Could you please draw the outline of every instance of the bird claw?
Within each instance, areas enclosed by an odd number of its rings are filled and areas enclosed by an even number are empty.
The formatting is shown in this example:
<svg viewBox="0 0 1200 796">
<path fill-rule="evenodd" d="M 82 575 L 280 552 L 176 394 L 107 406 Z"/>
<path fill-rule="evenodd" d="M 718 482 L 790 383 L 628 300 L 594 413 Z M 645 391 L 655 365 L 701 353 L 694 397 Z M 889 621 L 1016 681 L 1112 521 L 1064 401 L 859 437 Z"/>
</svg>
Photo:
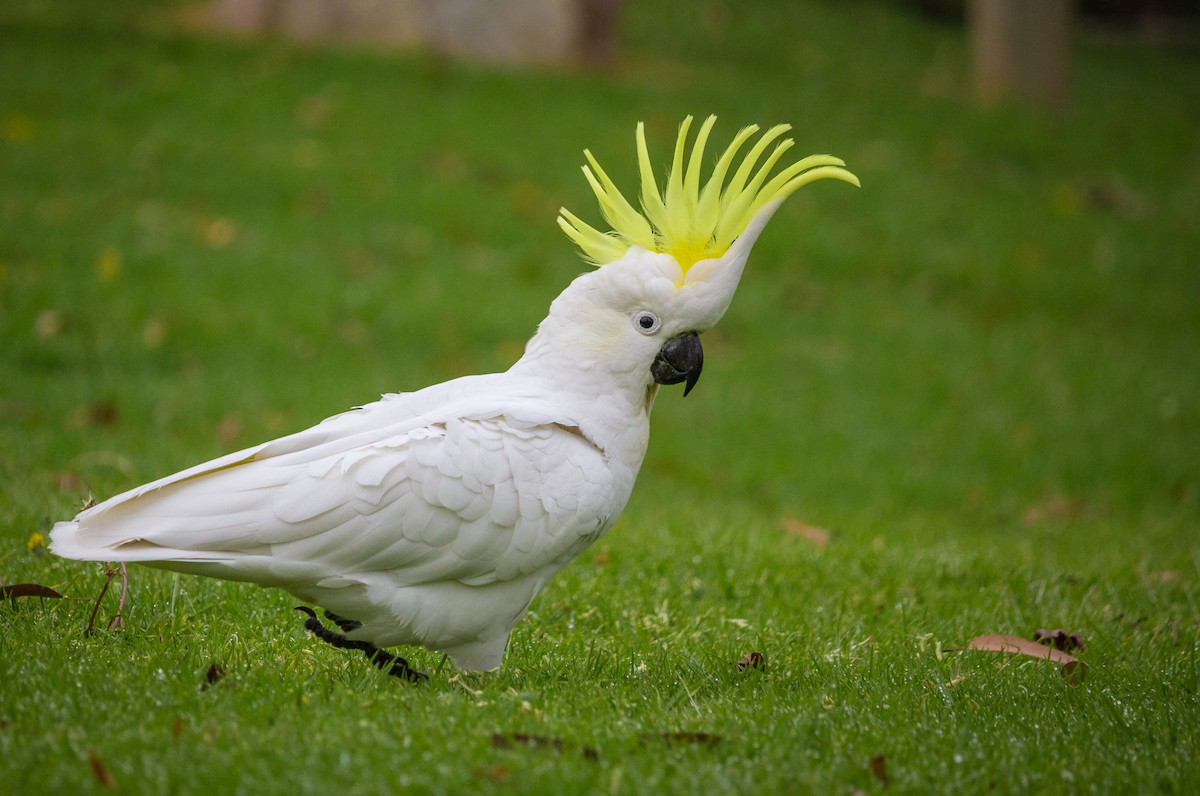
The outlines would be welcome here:
<svg viewBox="0 0 1200 796">
<path fill-rule="evenodd" d="M 427 673 L 412 668 L 406 659 L 396 656 L 394 661 L 389 669 L 387 669 L 387 673 L 391 676 L 411 682 L 421 682 L 428 681 L 429 677 Z"/>
</svg>

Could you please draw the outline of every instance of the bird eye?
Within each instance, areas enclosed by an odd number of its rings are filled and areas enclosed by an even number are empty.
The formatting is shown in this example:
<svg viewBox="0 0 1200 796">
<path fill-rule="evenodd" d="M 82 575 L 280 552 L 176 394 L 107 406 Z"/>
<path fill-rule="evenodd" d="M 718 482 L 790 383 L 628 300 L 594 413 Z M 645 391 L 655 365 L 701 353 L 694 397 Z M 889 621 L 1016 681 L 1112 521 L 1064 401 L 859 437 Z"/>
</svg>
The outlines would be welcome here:
<svg viewBox="0 0 1200 796">
<path fill-rule="evenodd" d="M 660 320 L 654 313 L 647 311 L 637 311 L 632 317 L 633 322 L 635 329 L 643 334 L 649 335 L 657 331 L 660 326 Z"/>
</svg>

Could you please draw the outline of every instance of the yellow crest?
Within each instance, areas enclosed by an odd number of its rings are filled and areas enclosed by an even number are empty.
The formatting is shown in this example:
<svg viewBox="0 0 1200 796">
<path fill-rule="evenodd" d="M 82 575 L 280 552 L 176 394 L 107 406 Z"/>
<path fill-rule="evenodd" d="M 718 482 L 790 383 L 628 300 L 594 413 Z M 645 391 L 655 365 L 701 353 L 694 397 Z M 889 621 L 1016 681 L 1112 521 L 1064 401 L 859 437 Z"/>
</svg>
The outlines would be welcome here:
<svg viewBox="0 0 1200 796">
<path fill-rule="evenodd" d="M 641 180 L 640 213 L 625 198 L 588 150 L 583 151 L 589 164 L 582 169 L 598 199 L 603 216 L 613 230 L 604 234 L 563 208 L 557 222 L 590 262 L 600 265 L 619 260 L 632 245 L 673 256 L 685 272 L 698 261 L 722 256 L 762 208 L 774 200 L 787 198 L 801 186 L 823 178 L 836 178 L 859 186 L 858 178 L 844 168 L 844 161 L 830 155 L 812 155 L 790 165 L 768 180 L 771 171 L 794 142 L 790 139 L 780 140 L 756 171 L 760 159 L 767 148 L 791 127 L 787 125 L 772 126 L 749 150 L 727 184 L 726 178 L 741 147 L 759 131 L 757 124 L 742 129 L 720 157 L 702 188 L 700 184 L 703 155 L 716 116 L 709 116 L 701 126 L 684 167 L 688 133 L 693 119 L 688 115 L 681 125 L 664 194 L 659 191 L 645 141 L 644 124 L 638 123 L 636 137 Z"/>
</svg>

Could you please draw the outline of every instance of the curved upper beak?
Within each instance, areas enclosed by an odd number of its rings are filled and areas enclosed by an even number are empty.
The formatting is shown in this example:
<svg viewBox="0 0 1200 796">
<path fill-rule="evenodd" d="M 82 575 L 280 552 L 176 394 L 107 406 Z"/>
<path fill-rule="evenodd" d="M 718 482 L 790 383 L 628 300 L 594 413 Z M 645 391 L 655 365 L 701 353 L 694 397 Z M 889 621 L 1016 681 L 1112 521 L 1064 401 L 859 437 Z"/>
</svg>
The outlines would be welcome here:
<svg viewBox="0 0 1200 796">
<path fill-rule="evenodd" d="M 666 385 L 685 382 L 684 397 L 689 393 L 700 377 L 703 365 L 703 350 L 698 333 L 688 332 L 671 338 L 661 347 L 652 364 L 651 371 L 655 383 Z"/>
</svg>

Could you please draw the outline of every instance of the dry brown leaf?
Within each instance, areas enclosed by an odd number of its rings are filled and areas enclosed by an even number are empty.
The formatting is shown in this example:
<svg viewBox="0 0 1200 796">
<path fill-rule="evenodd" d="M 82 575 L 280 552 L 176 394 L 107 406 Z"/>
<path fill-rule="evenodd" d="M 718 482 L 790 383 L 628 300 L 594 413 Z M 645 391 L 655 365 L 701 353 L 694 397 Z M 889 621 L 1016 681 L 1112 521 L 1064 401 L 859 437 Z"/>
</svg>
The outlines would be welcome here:
<svg viewBox="0 0 1200 796">
<path fill-rule="evenodd" d="M 871 774 L 886 788 L 889 782 L 886 759 L 884 755 L 880 754 L 873 757 L 870 762 L 869 767 Z"/>
<path fill-rule="evenodd" d="M 89 428 L 112 427 L 117 425 L 119 418 L 119 411 L 115 403 L 107 400 L 99 400 L 92 403 L 79 406 L 72 413 L 70 419 L 71 425 L 77 428 Z"/>
<path fill-rule="evenodd" d="M 205 243 L 212 248 L 219 249 L 227 247 L 235 241 L 240 231 L 238 224 L 229 218 L 218 217 L 210 220 L 200 228 L 200 236 Z"/>
<path fill-rule="evenodd" d="M 1083 651 L 1084 647 L 1081 634 L 1077 632 L 1069 633 L 1063 629 L 1059 628 L 1054 630 L 1039 629 L 1035 632 L 1033 640 L 1038 643 L 1053 647 L 1064 652 L 1070 652 L 1076 650 Z"/>
<path fill-rule="evenodd" d="M 561 739 L 557 738 L 519 733 L 502 734 L 496 733 L 490 737 L 493 747 L 501 749 L 511 749 L 518 745 L 541 749 L 550 749 L 561 754 L 565 745 Z M 580 751 L 584 758 L 593 761 L 598 759 L 598 753 L 590 747 L 582 746 Z"/>
<path fill-rule="evenodd" d="M 789 534 L 797 536 L 809 542 L 818 548 L 823 549 L 828 545 L 831 538 L 830 531 L 794 518 L 782 518 L 781 523 L 785 531 Z"/>
<path fill-rule="evenodd" d="M 54 309 L 45 309 L 36 317 L 34 328 L 37 335 L 43 339 L 51 339 L 57 337 L 64 328 L 64 317 L 61 311 Z"/>
<path fill-rule="evenodd" d="M 756 651 L 752 651 L 743 656 L 737 663 L 738 671 L 745 671 L 749 669 L 759 671 L 765 671 L 766 667 L 766 663 L 765 658 L 762 653 Z"/>
<path fill-rule="evenodd" d="M 88 755 L 88 762 L 94 776 L 99 784 L 103 787 L 109 789 L 115 789 L 118 784 L 103 762 L 94 751 L 89 750 Z"/>
<path fill-rule="evenodd" d="M 1082 500 L 1066 496 L 1054 495 L 1042 499 L 1028 506 L 1022 514 L 1022 522 L 1027 525 L 1034 525 L 1044 521 L 1063 521 L 1078 517 L 1086 508 Z"/>
<path fill-rule="evenodd" d="M 213 662 L 205 673 L 205 681 L 201 686 L 201 690 L 205 690 L 211 687 L 225 677 L 225 669 L 221 664 Z"/>
<path fill-rule="evenodd" d="M 1069 685 L 1075 685 L 1081 682 L 1086 677 L 1087 667 L 1086 663 L 1076 659 L 1062 665 L 1060 672 L 1063 679 L 1067 681 Z"/>
<path fill-rule="evenodd" d="M 490 782 L 495 783 L 505 783 L 509 781 L 511 777 L 510 771 L 507 767 L 499 765 L 494 765 L 490 766 L 477 766 L 472 769 L 473 776 L 478 779 L 486 779 Z"/>
<path fill-rule="evenodd" d="M 722 741 L 722 736 L 703 732 L 666 732 L 655 734 L 641 734 L 638 741 L 644 744 L 653 741 L 663 741 L 669 744 L 690 744 L 710 747 L 714 747 Z"/>
<path fill-rule="evenodd" d="M 0 599 L 7 598 L 34 597 L 60 599 L 64 596 L 49 587 L 38 584 L 28 583 L 20 583 L 0 586 Z"/>
<path fill-rule="evenodd" d="M 1006 634 L 989 634 L 972 639 L 967 645 L 966 649 L 1024 655 L 1036 659 L 1052 661 L 1060 665 L 1060 674 L 1072 684 L 1079 682 L 1086 676 L 1087 667 L 1085 663 L 1062 651 L 1017 636 Z"/>
<path fill-rule="evenodd" d="M 244 423 L 239 415 L 233 413 L 225 416 L 221 421 L 217 430 L 217 437 L 219 442 L 226 447 L 232 446 L 237 440 L 244 430 Z"/>
</svg>

